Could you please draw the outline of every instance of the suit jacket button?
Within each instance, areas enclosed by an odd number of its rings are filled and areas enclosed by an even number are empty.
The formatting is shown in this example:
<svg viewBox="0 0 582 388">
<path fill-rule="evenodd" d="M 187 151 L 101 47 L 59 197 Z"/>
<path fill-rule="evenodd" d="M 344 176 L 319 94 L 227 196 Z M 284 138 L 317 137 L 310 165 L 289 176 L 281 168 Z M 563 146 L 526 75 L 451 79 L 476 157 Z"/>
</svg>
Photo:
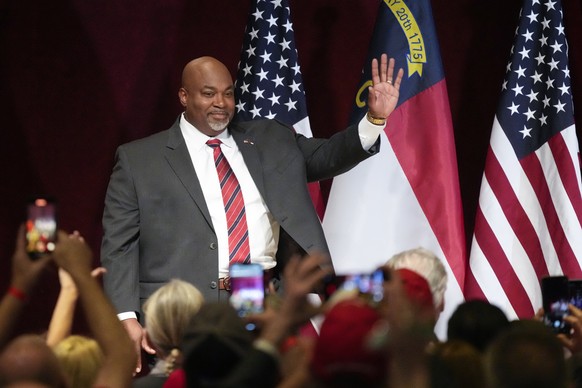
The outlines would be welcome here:
<svg viewBox="0 0 582 388">
<path fill-rule="evenodd" d="M 211 281 L 210 284 L 210 288 L 215 289 L 217 288 L 217 282 L 215 281 Z"/>
<path fill-rule="evenodd" d="M 217 244 L 213 242 L 213 243 L 210 244 L 209 247 L 211 250 L 215 250 L 217 248 Z"/>
</svg>

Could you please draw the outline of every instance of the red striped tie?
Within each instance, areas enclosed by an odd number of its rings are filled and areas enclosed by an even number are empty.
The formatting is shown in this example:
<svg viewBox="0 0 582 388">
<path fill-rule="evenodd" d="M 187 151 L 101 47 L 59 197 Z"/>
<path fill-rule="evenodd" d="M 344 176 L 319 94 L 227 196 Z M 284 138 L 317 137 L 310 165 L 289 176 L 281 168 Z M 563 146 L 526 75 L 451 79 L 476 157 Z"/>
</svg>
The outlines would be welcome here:
<svg viewBox="0 0 582 388">
<path fill-rule="evenodd" d="M 250 250 L 248 238 L 248 230 L 244 202 L 241 188 L 235 175 L 230 165 L 221 150 L 219 139 L 212 139 L 207 141 L 207 145 L 213 148 L 214 159 L 222 191 L 222 195 L 226 214 L 228 233 L 229 257 L 230 263 L 250 263 Z"/>
</svg>

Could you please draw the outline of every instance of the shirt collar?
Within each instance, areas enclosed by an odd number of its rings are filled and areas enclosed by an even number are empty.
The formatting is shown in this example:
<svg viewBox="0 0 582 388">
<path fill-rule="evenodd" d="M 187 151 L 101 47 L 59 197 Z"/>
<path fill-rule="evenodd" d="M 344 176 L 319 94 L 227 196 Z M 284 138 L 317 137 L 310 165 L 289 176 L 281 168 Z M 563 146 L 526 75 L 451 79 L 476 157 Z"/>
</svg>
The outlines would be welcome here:
<svg viewBox="0 0 582 388">
<path fill-rule="evenodd" d="M 209 139 L 213 138 L 218 139 L 226 146 L 232 148 L 236 148 L 236 144 L 228 128 L 226 130 L 214 137 L 207 136 L 186 120 L 183 113 L 180 118 L 180 127 L 185 138 L 188 138 L 189 142 L 194 145 L 197 149 L 201 149 L 207 146 L 206 143 Z"/>
</svg>

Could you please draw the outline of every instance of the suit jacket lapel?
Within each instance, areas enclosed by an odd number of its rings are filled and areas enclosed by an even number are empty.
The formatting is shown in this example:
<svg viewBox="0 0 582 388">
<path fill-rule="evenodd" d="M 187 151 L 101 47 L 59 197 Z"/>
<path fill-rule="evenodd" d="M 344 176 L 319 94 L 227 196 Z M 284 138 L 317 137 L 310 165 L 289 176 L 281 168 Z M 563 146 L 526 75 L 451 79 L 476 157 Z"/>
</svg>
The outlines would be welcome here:
<svg viewBox="0 0 582 388">
<path fill-rule="evenodd" d="M 255 138 L 252 133 L 245 131 L 240 127 L 235 125 L 230 125 L 231 133 L 242 155 L 246 165 L 262 197 L 266 200 L 263 178 L 263 168 L 260 161 L 259 150 Z"/>
<path fill-rule="evenodd" d="M 198 207 L 210 227 L 214 230 L 209 211 L 198 179 L 190 156 L 179 126 L 179 118 L 170 129 L 168 141 L 165 152 L 165 156 L 172 169 Z"/>
</svg>

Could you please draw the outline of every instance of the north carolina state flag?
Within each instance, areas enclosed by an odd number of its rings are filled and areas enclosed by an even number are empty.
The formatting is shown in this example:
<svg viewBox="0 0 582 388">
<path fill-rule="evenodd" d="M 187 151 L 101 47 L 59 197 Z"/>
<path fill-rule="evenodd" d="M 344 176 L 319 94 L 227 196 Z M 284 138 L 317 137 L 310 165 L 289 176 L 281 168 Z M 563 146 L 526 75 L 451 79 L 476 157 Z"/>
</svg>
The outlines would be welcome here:
<svg viewBox="0 0 582 388">
<path fill-rule="evenodd" d="M 348 172 L 334 179 L 323 223 L 336 271 L 338 274 L 369 271 L 384 263 L 395 253 L 421 246 L 435 252 L 443 261 L 450 277 L 445 298 L 445 309 L 435 330 L 441 338 L 446 334 L 446 321 L 463 297 L 466 255 L 463 219 L 452 125 L 445 80 L 429 0 L 394 0 L 381 2 L 372 39 L 355 103 L 351 122 L 358 122 L 366 113 L 367 86 L 371 83 L 371 61 L 384 53 L 396 59 L 396 67 L 405 69 L 398 106 L 389 118 L 381 139 L 381 151 Z"/>
</svg>

